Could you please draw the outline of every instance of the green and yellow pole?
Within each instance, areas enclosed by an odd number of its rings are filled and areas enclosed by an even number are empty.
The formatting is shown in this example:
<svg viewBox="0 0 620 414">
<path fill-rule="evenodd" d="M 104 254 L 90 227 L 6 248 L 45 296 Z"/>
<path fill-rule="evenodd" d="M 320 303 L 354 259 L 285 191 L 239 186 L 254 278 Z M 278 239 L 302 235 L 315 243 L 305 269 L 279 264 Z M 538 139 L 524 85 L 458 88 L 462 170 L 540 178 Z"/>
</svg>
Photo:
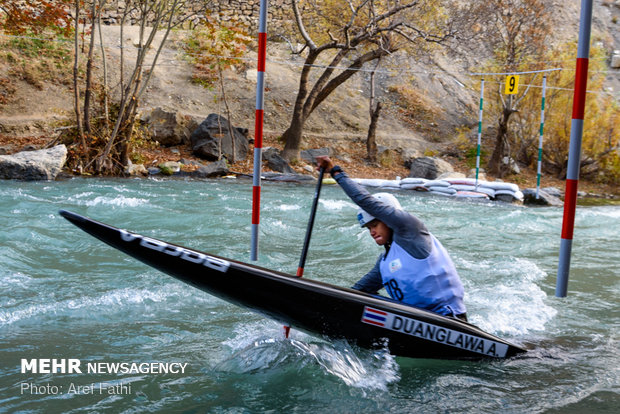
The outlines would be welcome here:
<svg viewBox="0 0 620 414">
<path fill-rule="evenodd" d="M 537 180 L 536 199 L 539 199 L 539 195 L 541 179 L 542 163 L 543 140 L 544 120 L 545 101 L 546 91 L 546 76 L 543 77 L 542 91 L 541 114 L 539 137 L 538 159 L 537 172 Z"/>
</svg>

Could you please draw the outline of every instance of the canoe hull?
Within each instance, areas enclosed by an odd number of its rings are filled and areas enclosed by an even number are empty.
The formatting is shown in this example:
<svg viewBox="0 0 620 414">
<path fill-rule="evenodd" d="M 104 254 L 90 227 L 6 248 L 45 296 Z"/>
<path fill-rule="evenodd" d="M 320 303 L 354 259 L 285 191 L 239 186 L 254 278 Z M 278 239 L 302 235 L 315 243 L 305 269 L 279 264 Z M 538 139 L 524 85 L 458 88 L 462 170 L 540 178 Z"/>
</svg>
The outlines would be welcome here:
<svg viewBox="0 0 620 414">
<path fill-rule="evenodd" d="M 415 358 L 461 359 L 507 358 L 526 351 L 521 348 L 465 322 L 401 304 L 386 298 L 274 271 L 190 249 L 116 228 L 67 211 L 60 211 L 61 215 L 78 227 L 111 246 L 169 275 L 217 297 L 309 333 L 335 338 L 344 338 L 364 348 L 387 347 L 393 355 Z"/>
</svg>

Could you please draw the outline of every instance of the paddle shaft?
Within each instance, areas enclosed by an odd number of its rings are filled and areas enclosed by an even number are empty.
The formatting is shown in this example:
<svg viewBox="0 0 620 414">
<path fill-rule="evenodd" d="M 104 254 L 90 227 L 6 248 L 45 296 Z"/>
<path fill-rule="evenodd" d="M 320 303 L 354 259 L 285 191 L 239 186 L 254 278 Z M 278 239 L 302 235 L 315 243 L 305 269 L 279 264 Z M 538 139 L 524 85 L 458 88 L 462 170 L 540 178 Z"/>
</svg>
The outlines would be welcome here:
<svg viewBox="0 0 620 414">
<path fill-rule="evenodd" d="M 296 276 L 301 277 L 303 276 L 304 269 L 308 251 L 313 227 L 315 218 L 324 174 L 325 170 L 322 166 L 319 171 L 319 175 L 315 192 L 312 205 L 310 217 L 307 228 L 304 243 Z"/>
<path fill-rule="evenodd" d="M 319 175 L 311 209 L 310 219 L 308 223 L 303 247 L 301 256 L 296 275 L 298 277 L 302 277 L 303 275 L 308 250 L 317 209 L 325 168 L 321 166 L 319 170 Z M 288 338 L 290 333 L 290 325 L 284 325 L 283 328 L 285 338 Z"/>
</svg>

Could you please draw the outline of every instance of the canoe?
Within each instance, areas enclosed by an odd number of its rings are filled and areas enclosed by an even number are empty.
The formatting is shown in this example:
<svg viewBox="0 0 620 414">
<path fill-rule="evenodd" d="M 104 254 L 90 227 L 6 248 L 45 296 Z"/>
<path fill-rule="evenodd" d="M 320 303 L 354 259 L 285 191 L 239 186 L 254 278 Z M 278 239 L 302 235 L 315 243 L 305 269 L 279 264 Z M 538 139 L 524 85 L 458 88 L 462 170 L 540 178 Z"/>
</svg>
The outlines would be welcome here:
<svg viewBox="0 0 620 414">
<path fill-rule="evenodd" d="M 479 329 L 475 326 L 455 318 L 442 316 L 429 311 L 402 304 L 391 299 L 288 274 L 205 253 L 110 226 L 69 211 L 60 210 L 62 216 L 87 233 L 142 262 L 195 287 L 222 299 L 308 333 L 329 338 L 343 338 L 364 348 L 387 348 L 392 355 L 412 358 L 463 359 L 470 360 L 508 358 L 527 351 L 525 349 Z"/>
</svg>

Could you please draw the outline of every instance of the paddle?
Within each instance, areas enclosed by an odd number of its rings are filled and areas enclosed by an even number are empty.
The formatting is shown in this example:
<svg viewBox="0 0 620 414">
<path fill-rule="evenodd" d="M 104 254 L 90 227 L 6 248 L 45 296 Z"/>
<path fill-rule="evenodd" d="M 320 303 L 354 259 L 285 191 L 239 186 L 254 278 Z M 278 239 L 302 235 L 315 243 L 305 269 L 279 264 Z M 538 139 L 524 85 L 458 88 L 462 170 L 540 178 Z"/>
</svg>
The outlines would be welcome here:
<svg viewBox="0 0 620 414">
<path fill-rule="evenodd" d="M 300 260 L 296 275 L 297 277 L 302 277 L 309 247 L 313 225 L 314 223 L 319 198 L 325 169 L 322 166 L 319 171 L 319 175 L 311 209 L 311 213 L 306 232 L 304 243 Z"/>
<path fill-rule="evenodd" d="M 313 199 L 309 221 L 307 227 L 304 243 L 296 275 L 298 277 L 302 277 L 303 275 L 306 260 L 310 242 L 312 230 L 314 222 L 319 199 L 325 168 L 320 166 L 318 179 Z M 290 326 L 285 325 L 284 328 L 285 337 L 288 338 L 290 330 Z"/>
</svg>

